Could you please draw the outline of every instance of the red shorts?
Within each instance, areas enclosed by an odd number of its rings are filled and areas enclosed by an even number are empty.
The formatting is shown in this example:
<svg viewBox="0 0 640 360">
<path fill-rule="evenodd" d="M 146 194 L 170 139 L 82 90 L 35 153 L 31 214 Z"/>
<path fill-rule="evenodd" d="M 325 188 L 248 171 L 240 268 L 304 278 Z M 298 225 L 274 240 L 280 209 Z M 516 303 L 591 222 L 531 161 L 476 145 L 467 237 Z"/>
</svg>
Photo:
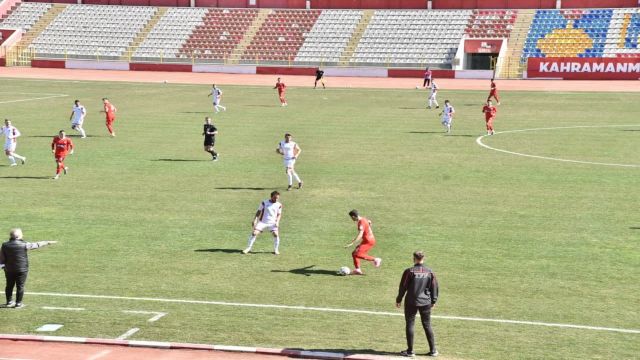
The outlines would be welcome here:
<svg viewBox="0 0 640 360">
<path fill-rule="evenodd" d="M 370 242 L 362 243 L 354 250 L 354 253 L 357 255 L 367 255 L 368 251 L 375 246 L 375 240 L 374 242 Z"/>
<path fill-rule="evenodd" d="M 115 116 L 108 116 L 106 117 L 106 121 L 107 123 L 111 123 L 115 120 Z"/>
<path fill-rule="evenodd" d="M 58 162 L 63 162 L 65 160 L 67 153 L 59 154 L 57 153 L 53 156 L 55 156 L 55 161 Z"/>
</svg>

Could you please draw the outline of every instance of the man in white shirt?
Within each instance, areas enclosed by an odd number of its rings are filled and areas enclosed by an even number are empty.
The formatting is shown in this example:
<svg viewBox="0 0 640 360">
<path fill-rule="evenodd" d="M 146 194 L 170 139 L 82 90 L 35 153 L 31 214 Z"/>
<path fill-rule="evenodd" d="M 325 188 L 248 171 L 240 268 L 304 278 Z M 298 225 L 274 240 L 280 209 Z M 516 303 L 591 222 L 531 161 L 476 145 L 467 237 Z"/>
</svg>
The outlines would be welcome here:
<svg viewBox="0 0 640 360">
<path fill-rule="evenodd" d="M 449 100 L 445 100 L 445 105 L 443 111 L 440 113 L 441 117 L 441 122 L 444 127 L 445 127 L 445 130 L 448 134 L 451 130 L 451 126 L 453 118 L 455 111 L 454 107 L 450 104 Z"/>
<path fill-rule="evenodd" d="M 21 134 L 18 129 L 14 127 L 9 119 L 5 119 L 5 125 L 1 129 L 2 132 L 5 138 L 5 142 L 4 149 L 6 155 L 10 162 L 10 166 L 16 166 L 17 164 L 15 158 L 20 159 L 23 165 L 26 163 L 26 157 L 19 155 L 15 152 L 17 145 L 17 139 Z"/>
<path fill-rule="evenodd" d="M 84 106 L 80 104 L 79 100 L 75 100 L 70 117 L 71 122 L 72 120 L 71 128 L 79 132 L 82 138 L 86 138 L 86 133 L 82 126 L 86 115 L 86 110 Z"/>
<path fill-rule="evenodd" d="M 248 240 L 248 247 L 241 252 L 244 254 L 248 254 L 251 250 L 258 235 L 265 230 L 269 230 L 272 234 L 274 238 L 274 255 L 280 255 L 279 248 L 280 239 L 278 230 L 279 222 L 281 218 L 282 210 L 282 204 L 278 201 L 281 194 L 277 191 L 273 191 L 270 195 L 269 199 L 262 201 L 255 215 L 253 222 L 252 221 L 253 230 Z"/>
<path fill-rule="evenodd" d="M 293 178 L 295 178 L 298 183 L 298 189 L 302 188 L 303 182 L 298 175 L 294 169 L 295 163 L 301 152 L 301 150 L 298 144 L 292 140 L 292 135 L 286 132 L 284 140 L 280 142 L 278 147 L 276 150 L 277 153 L 283 155 L 283 159 L 286 173 L 288 178 L 288 186 L 287 191 L 291 191 L 293 183 Z"/>
<path fill-rule="evenodd" d="M 211 93 L 207 96 L 212 96 L 213 98 L 213 105 L 216 112 L 216 113 L 220 111 L 219 109 L 221 109 L 226 112 L 226 107 L 220 105 L 222 96 L 222 91 L 219 87 L 218 89 L 215 84 L 214 85 L 213 83 Z"/>
<path fill-rule="evenodd" d="M 435 82 L 436 81 L 432 80 L 430 89 L 431 89 L 430 95 L 428 101 L 428 105 L 427 109 L 431 109 L 433 104 L 435 104 L 437 110 L 439 107 L 439 105 L 436 98 L 437 96 L 438 87 Z"/>
</svg>

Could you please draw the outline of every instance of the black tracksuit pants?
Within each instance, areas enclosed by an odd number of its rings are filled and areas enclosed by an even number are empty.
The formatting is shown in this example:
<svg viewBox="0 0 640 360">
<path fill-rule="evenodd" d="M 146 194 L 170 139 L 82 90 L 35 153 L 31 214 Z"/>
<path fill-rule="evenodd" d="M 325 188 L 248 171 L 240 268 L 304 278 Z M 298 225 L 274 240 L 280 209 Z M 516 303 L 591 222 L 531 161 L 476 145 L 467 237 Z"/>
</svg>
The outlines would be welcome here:
<svg viewBox="0 0 640 360">
<path fill-rule="evenodd" d="M 28 271 L 22 272 L 9 272 L 5 270 L 6 286 L 5 291 L 7 303 L 9 303 L 12 299 L 13 291 L 14 287 L 17 287 L 16 298 L 16 303 L 22 303 L 23 298 L 24 294 L 24 289 L 27 278 Z"/>
<path fill-rule="evenodd" d="M 411 352 L 413 351 L 414 337 L 414 328 L 416 315 L 419 311 L 423 328 L 424 328 L 431 353 L 436 351 L 434 332 L 433 332 L 430 321 L 431 310 L 431 306 L 417 306 L 405 305 L 406 336 L 407 342 L 407 350 Z"/>
</svg>

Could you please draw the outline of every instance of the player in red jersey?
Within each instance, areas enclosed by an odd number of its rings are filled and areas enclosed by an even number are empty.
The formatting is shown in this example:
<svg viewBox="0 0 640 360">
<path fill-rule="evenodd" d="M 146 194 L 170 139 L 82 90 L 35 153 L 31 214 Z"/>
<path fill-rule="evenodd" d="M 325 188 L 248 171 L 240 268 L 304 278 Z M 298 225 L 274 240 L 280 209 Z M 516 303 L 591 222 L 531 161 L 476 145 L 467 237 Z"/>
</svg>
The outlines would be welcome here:
<svg viewBox="0 0 640 360">
<path fill-rule="evenodd" d="M 486 127 L 487 131 L 487 135 L 491 135 L 495 134 L 495 132 L 493 126 L 493 121 L 495 118 L 497 112 L 497 108 L 493 106 L 491 101 L 489 99 L 486 104 L 483 108 L 482 111 L 485 115 Z"/>
<path fill-rule="evenodd" d="M 500 105 L 500 101 L 499 100 L 497 87 L 495 83 L 493 77 L 491 80 L 490 91 L 490 93 L 487 99 L 488 102 L 492 97 L 497 101 L 497 105 Z"/>
<path fill-rule="evenodd" d="M 428 66 L 425 71 L 424 76 L 423 87 L 427 87 L 431 85 L 430 84 L 432 77 L 432 72 Z"/>
<path fill-rule="evenodd" d="M 64 164 L 65 157 L 69 154 L 73 154 L 74 146 L 70 138 L 67 138 L 64 130 L 60 130 L 58 136 L 54 137 L 51 145 L 52 151 L 54 155 L 57 166 L 56 173 L 54 179 L 58 179 L 62 170 L 66 176 L 68 169 Z"/>
<path fill-rule="evenodd" d="M 103 111 L 106 115 L 106 126 L 111 136 L 114 137 L 116 136 L 114 131 L 113 130 L 113 123 L 115 120 L 115 114 L 117 111 L 117 109 L 107 98 L 103 98 L 104 109 Z"/>
<path fill-rule="evenodd" d="M 277 82 L 274 88 L 278 90 L 279 97 L 281 104 L 281 106 L 288 106 L 287 102 L 285 98 L 286 86 L 282 81 L 281 83 L 281 78 L 277 78 Z"/>
<path fill-rule="evenodd" d="M 371 261 L 373 262 L 375 267 L 380 267 L 382 260 L 381 258 L 375 258 L 369 255 L 368 256 L 368 251 L 375 246 L 376 242 L 371 226 L 371 221 L 359 215 L 357 210 L 353 210 L 348 213 L 352 220 L 357 222 L 358 233 L 351 243 L 347 244 L 345 248 L 352 246 L 356 242 L 360 241 L 360 242 L 352 253 L 353 260 L 355 269 L 351 274 L 358 275 L 364 274 L 360 268 L 360 259 Z"/>
</svg>

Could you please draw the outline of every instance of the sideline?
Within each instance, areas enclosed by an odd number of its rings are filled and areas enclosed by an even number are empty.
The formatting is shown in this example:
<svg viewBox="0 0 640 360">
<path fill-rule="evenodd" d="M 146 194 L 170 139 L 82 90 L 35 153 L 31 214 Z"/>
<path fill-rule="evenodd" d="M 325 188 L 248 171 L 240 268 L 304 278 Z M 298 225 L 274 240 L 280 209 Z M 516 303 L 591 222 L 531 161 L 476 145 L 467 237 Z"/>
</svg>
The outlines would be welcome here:
<svg viewBox="0 0 640 360">
<path fill-rule="evenodd" d="M 509 154 L 519 156 L 534 158 L 538 159 L 574 163 L 592 165 L 635 168 L 640 168 L 640 165 L 636 164 L 623 164 L 613 163 L 595 162 L 558 158 L 535 155 L 516 152 L 492 147 L 484 143 L 482 140 L 491 135 L 481 135 L 476 140 L 477 144 L 487 149 Z M 600 128 L 623 127 L 638 127 L 640 124 L 628 124 L 626 125 L 605 125 L 583 126 L 573 126 L 559 127 L 539 128 L 525 129 L 496 132 L 495 135 L 513 133 L 533 131 L 568 129 L 587 128 Z"/>
<path fill-rule="evenodd" d="M 311 307 L 290 305 L 260 304 L 228 302 L 203 300 L 173 299 L 141 297 L 135 297 L 104 295 L 76 294 L 55 293 L 43 292 L 26 292 L 27 295 L 57 297 L 82 298 L 97 299 L 122 300 L 156 302 L 190 304 L 216 305 L 223 306 L 263 308 L 295 310 L 342 313 L 361 314 L 384 316 L 405 316 L 400 312 L 388 312 L 347 309 L 333 308 Z M 623 333 L 640 334 L 640 329 L 629 329 L 582 325 L 555 323 L 550 323 L 535 321 L 483 318 L 440 315 L 432 315 L 432 318 L 451 320 L 483 322 L 539 326 L 599 331 Z"/>
<path fill-rule="evenodd" d="M 0 104 L 5 104 L 30 101 L 41 100 L 51 99 L 56 98 L 67 97 L 70 95 L 64 94 L 57 94 L 35 93 L 12 93 L 10 94 L 31 95 L 46 95 L 48 96 L 23 99 L 0 101 Z"/>
</svg>

